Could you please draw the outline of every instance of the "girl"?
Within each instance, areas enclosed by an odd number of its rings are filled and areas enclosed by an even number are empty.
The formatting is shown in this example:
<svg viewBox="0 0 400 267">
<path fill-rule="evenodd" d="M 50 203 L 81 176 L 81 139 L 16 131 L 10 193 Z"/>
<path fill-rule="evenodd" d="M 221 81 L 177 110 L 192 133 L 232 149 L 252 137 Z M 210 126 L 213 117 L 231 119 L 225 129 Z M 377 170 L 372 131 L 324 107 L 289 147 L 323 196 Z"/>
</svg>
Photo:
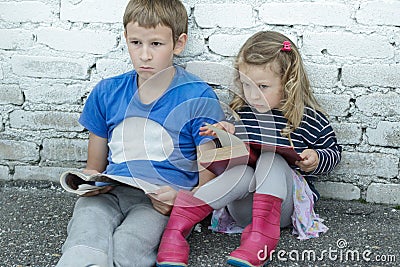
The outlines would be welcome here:
<svg viewBox="0 0 400 267">
<path fill-rule="evenodd" d="M 185 239 L 194 225 L 206 217 L 212 210 L 227 206 L 229 212 L 238 225 L 245 227 L 242 234 L 240 246 L 229 255 L 228 264 L 235 266 L 263 266 L 277 245 L 280 237 L 280 228 L 293 224 L 295 232 L 303 239 L 315 236 L 328 229 L 319 220 L 313 211 L 314 202 L 319 196 L 311 182 L 314 175 L 329 173 L 338 163 L 341 157 L 341 148 L 337 143 L 335 134 L 321 108 L 313 96 L 300 54 L 296 46 L 285 36 L 277 32 L 268 31 L 256 33 L 245 42 L 236 58 L 235 67 L 238 73 L 237 79 L 240 93 L 232 100 L 230 107 L 239 115 L 240 121 L 234 125 L 227 122 L 221 122 L 215 126 L 235 134 L 245 142 L 285 146 L 293 146 L 303 159 L 291 166 L 277 153 L 260 151 L 256 164 L 252 166 L 235 166 L 201 187 L 193 195 L 181 190 L 178 194 L 171 215 L 160 245 L 157 260 L 158 266 L 188 266 L 189 246 Z M 202 127 L 202 134 L 208 135 L 214 134 L 206 127 Z"/>
</svg>

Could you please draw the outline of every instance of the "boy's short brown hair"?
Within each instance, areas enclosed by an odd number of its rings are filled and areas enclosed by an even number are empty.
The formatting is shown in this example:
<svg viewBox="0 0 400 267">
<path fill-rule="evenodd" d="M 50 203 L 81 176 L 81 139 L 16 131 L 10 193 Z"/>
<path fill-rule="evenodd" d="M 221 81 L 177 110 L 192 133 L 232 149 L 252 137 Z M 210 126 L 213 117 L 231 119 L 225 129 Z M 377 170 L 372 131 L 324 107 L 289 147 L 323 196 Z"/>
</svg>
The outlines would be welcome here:
<svg viewBox="0 0 400 267">
<path fill-rule="evenodd" d="M 159 25 L 166 26 L 171 28 L 174 40 L 174 43 L 183 32 L 187 34 L 188 28 L 188 18 L 186 9 L 180 0 L 130 0 L 126 7 L 123 18 L 123 22 L 125 30 L 128 23 L 132 22 L 135 23 L 137 22 L 139 26 L 148 28 L 155 27 Z"/>
</svg>

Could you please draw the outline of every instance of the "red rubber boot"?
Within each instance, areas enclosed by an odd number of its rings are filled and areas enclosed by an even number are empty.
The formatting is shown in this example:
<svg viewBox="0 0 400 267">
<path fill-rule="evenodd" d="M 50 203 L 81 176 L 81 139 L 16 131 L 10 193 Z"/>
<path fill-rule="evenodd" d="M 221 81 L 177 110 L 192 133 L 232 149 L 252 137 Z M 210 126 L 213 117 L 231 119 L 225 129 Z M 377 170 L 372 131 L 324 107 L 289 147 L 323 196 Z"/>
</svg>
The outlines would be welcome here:
<svg viewBox="0 0 400 267">
<path fill-rule="evenodd" d="M 179 191 L 176 199 L 168 222 L 163 234 L 159 247 L 157 258 L 157 267 L 166 267 L 187 266 L 190 248 L 186 238 L 194 226 L 208 216 L 214 209 L 201 200 L 194 197 L 190 192 L 181 190 Z"/>
<path fill-rule="evenodd" d="M 275 249 L 279 241 L 280 235 L 280 225 L 281 207 L 282 199 L 270 195 L 254 193 L 253 200 L 253 206 L 252 223 L 250 227 L 248 225 L 249 232 L 246 233 L 246 237 L 241 239 L 241 245 L 229 255 L 227 263 L 233 266 L 242 267 L 258 267 L 262 266 L 267 262 L 270 252 Z"/>
</svg>

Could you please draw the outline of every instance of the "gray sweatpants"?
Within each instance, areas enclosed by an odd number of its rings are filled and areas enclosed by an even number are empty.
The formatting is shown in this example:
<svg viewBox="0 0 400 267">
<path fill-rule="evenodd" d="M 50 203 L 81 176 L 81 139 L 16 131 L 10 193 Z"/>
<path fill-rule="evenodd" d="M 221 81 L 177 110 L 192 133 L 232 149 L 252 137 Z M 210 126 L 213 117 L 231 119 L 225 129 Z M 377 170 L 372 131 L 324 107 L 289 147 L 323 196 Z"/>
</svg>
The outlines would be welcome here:
<svg viewBox="0 0 400 267">
<path fill-rule="evenodd" d="M 84 267 L 90 264 L 96 264 L 102 267 L 149 267 L 155 265 L 156 255 L 160 239 L 169 217 L 161 214 L 154 209 L 149 199 L 141 190 L 126 186 L 117 186 L 111 192 L 91 197 L 80 197 L 76 203 L 73 214 L 67 229 L 68 235 L 62 249 L 63 254 L 56 267 Z"/>
<path fill-rule="evenodd" d="M 285 227 L 291 225 L 291 217 L 294 208 L 293 199 L 293 171 L 284 159 L 280 155 L 269 152 L 265 152 L 260 155 L 255 170 L 247 165 L 235 166 L 201 187 L 201 188 L 193 195 L 207 203 L 215 209 L 218 209 L 227 206 L 231 215 L 238 225 L 244 227 L 251 223 L 252 217 L 252 212 L 253 192 L 272 195 L 282 199 L 281 218 L 281 227 Z"/>
</svg>

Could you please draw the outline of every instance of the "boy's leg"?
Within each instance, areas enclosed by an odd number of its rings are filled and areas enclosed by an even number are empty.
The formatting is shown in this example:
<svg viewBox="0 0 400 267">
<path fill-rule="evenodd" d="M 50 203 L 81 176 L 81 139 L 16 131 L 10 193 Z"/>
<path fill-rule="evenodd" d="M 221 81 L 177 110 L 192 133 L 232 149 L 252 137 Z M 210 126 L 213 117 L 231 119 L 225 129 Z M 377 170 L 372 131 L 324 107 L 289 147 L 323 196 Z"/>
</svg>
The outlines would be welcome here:
<svg viewBox="0 0 400 267">
<path fill-rule="evenodd" d="M 161 214 L 153 208 L 152 203 L 143 191 L 128 187 L 123 187 L 123 194 L 119 194 L 120 207 L 122 212 L 126 217 L 124 221 L 116 229 L 113 236 L 114 252 L 114 267 L 151 267 L 155 265 L 158 246 L 163 232 L 169 217 Z"/>
<path fill-rule="evenodd" d="M 72 217 L 68 225 L 67 231 L 68 235 L 62 249 L 63 254 L 56 267 L 85 266 L 91 264 L 97 264 L 100 266 L 110 266 L 112 263 L 112 235 L 115 228 L 119 224 L 122 219 L 122 214 L 120 213 L 117 199 L 112 193 L 89 197 L 81 197 L 77 200 Z"/>
<path fill-rule="evenodd" d="M 228 263 L 234 266 L 261 266 L 268 259 L 270 251 L 274 250 L 279 242 L 280 232 L 280 225 L 286 226 L 290 221 L 290 216 L 293 210 L 293 198 L 292 194 L 293 174 L 291 169 L 282 157 L 273 153 L 262 153 L 258 161 L 255 173 L 256 185 L 257 183 L 256 191 L 253 195 L 252 212 L 252 223 L 246 227 L 242 236 L 240 247 L 231 253 L 228 259 Z M 259 251 L 264 251 L 267 247 L 266 255 L 262 258 L 258 258 Z M 285 209 L 283 214 L 282 208 Z"/>
</svg>

